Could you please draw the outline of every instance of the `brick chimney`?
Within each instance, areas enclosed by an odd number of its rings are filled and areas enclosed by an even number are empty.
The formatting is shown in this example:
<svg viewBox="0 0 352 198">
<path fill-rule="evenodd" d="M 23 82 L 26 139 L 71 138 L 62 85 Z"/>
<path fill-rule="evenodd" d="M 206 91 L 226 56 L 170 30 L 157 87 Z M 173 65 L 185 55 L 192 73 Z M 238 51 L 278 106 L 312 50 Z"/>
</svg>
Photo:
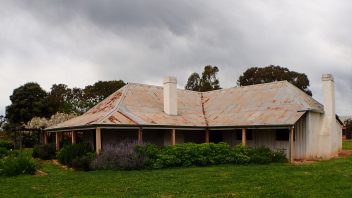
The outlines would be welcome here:
<svg viewBox="0 0 352 198">
<path fill-rule="evenodd" d="M 170 77 L 165 77 L 163 83 L 163 87 L 164 105 L 164 112 L 169 115 L 177 115 L 177 88 L 176 90 L 177 85 L 177 81 L 175 77 L 172 77 L 168 76 Z"/>
</svg>

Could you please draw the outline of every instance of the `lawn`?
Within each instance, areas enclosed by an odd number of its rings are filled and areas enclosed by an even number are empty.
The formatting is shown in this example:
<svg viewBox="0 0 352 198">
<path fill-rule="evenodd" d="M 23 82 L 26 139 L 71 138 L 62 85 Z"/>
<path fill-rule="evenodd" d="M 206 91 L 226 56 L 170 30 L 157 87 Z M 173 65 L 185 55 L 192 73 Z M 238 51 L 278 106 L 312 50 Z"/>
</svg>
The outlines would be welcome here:
<svg viewBox="0 0 352 198">
<path fill-rule="evenodd" d="M 350 150 L 352 150 L 352 140 L 344 140 L 343 143 L 343 149 Z"/>
<path fill-rule="evenodd" d="M 78 172 L 70 170 L 66 170 L 51 163 L 41 161 L 41 170 L 49 174 L 45 176 L 21 176 L 10 178 L 0 177 L 0 197 L 204 197 L 208 196 L 215 197 L 329 197 L 352 197 L 352 156 L 326 161 L 302 165 L 280 164 L 242 166 L 226 165 L 198 168 L 184 168 L 157 170 L 129 171 L 106 171 Z"/>
</svg>

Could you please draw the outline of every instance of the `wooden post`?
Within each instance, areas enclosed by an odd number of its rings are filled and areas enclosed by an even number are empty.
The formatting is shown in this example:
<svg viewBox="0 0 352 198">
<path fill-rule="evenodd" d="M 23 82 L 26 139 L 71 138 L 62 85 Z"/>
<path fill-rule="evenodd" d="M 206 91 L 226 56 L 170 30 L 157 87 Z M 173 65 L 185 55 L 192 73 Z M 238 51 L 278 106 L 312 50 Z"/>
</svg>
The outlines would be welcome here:
<svg viewBox="0 0 352 198">
<path fill-rule="evenodd" d="M 206 129 L 205 134 L 205 143 L 209 143 L 209 131 L 210 130 Z"/>
<path fill-rule="evenodd" d="M 246 130 L 244 127 L 242 130 L 242 145 L 246 145 Z"/>
<path fill-rule="evenodd" d="M 72 144 L 76 144 L 77 140 L 77 132 L 73 131 L 71 131 L 71 142 Z"/>
<path fill-rule="evenodd" d="M 48 144 L 48 136 L 47 132 L 44 131 L 44 144 Z"/>
<path fill-rule="evenodd" d="M 61 134 L 60 132 L 56 132 L 55 141 L 56 139 L 56 150 L 59 151 L 60 149 Z"/>
<path fill-rule="evenodd" d="M 176 131 L 177 130 L 173 129 L 171 131 L 171 145 L 175 145 L 176 143 Z"/>
<path fill-rule="evenodd" d="M 142 133 L 142 128 L 139 128 L 138 131 L 138 144 L 141 144 L 143 142 Z"/>
<path fill-rule="evenodd" d="M 98 155 L 101 151 L 101 130 L 98 126 L 98 128 L 96 128 L 96 152 Z"/>
<path fill-rule="evenodd" d="M 294 161 L 294 127 L 293 125 L 290 129 L 290 137 L 289 135 L 290 148 L 289 159 L 291 163 Z"/>
</svg>

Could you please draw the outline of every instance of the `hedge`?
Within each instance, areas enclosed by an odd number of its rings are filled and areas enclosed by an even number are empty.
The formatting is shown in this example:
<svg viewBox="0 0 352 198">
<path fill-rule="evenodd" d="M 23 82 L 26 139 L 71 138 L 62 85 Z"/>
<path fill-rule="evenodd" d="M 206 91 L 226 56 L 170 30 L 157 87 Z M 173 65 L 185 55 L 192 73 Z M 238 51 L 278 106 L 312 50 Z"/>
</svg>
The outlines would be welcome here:
<svg viewBox="0 0 352 198">
<path fill-rule="evenodd" d="M 56 156 L 59 162 L 70 167 L 72 166 L 72 163 L 75 158 L 78 158 L 94 152 L 93 148 L 90 144 L 86 143 L 80 143 L 78 144 L 66 145 L 58 152 L 57 156 Z"/>
</svg>

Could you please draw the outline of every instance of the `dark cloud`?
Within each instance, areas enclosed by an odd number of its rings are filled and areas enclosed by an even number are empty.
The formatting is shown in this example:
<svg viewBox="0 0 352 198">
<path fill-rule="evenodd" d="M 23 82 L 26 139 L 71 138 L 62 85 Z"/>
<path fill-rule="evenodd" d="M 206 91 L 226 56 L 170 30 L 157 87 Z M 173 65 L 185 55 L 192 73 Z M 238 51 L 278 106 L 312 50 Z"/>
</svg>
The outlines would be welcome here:
<svg viewBox="0 0 352 198">
<path fill-rule="evenodd" d="M 82 87 L 87 84 L 91 84 L 98 80 L 122 79 L 126 81 L 159 84 L 165 75 L 177 75 L 180 87 L 185 84 L 188 77 L 192 72 L 200 72 L 206 64 L 217 65 L 220 69 L 219 76 L 223 88 L 235 86 L 238 76 L 250 66 L 282 65 L 296 71 L 306 73 L 311 81 L 311 87 L 314 97 L 322 102 L 321 83 L 321 73 L 331 73 L 335 75 L 337 108 L 339 114 L 352 114 L 352 105 L 349 100 L 352 96 L 352 38 L 352 28 L 350 24 L 352 3 L 348 1 L 232 1 L 228 0 L 214 1 L 199 0 L 193 1 L 182 0 L 178 1 L 160 0 L 115 1 L 109 0 L 96 1 L 90 0 L 33 1 L 5 0 L 0 8 L 0 68 L 3 72 L 0 77 L 6 80 L 7 84 L 0 85 L 1 96 L 0 101 L 0 114 L 4 113 L 4 106 L 9 104 L 8 97 L 13 89 L 28 81 L 37 81 L 47 89 L 54 83 L 65 83 L 69 85 Z"/>
</svg>

